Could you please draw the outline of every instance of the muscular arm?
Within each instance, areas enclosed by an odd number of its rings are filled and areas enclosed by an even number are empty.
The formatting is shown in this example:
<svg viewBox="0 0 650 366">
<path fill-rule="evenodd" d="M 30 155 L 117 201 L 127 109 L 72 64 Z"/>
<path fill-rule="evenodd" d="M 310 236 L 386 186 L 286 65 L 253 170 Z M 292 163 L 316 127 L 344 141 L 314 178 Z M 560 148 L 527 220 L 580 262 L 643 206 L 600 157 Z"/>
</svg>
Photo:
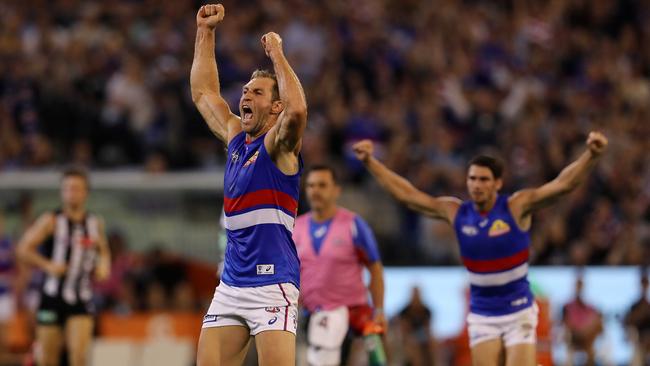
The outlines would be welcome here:
<svg viewBox="0 0 650 366">
<path fill-rule="evenodd" d="M 17 250 L 18 259 L 23 262 L 30 265 L 35 266 L 47 272 L 52 272 L 53 263 L 45 257 L 39 253 L 37 249 L 54 231 L 55 219 L 53 213 L 46 213 L 39 217 L 39 218 L 25 233 L 19 242 Z"/>
<path fill-rule="evenodd" d="M 529 217 L 534 211 L 549 205 L 556 201 L 556 200 L 572 191 L 582 182 L 583 182 L 599 160 L 607 145 L 607 139 L 601 134 L 592 132 L 589 137 L 587 144 L 589 147 L 578 159 L 563 169 L 559 175 L 553 180 L 540 187 L 532 189 L 526 189 L 516 192 L 510 199 L 510 207 L 518 221 Z"/>
<path fill-rule="evenodd" d="M 284 108 L 279 120 L 278 129 L 275 142 L 276 147 L 280 147 L 286 151 L 294 152 L 298 150 L 300 141 L 307 122 L 307 105 L 303 89 L 298 78 L 286 59 L 283 53 L 279 52 L 272 58 L 275 72 L 277 76 L 280 98 L 283 102 Z"/>
<path fill-rule="evenodd" d="M 223 7 L 219 5 L 208 5 L 201 8 L 197 15 L 197 30 L 194 57 L 191 70 L 190 79 L 192 99 L 211 131 L 226 144 L 233 137 L 241 131 L 240 118 L 232 113 L 227 103 L 220 94 L 220 89 L 217 65 L 215 55 L 215 36 L 214 27 L 223 17 Z"/>
<path fill-rule="evenodd" d="M 302 136 L 307 123 L 307 105 L 303 89 L 298 78 L 288 62 L 282 50 L 281 39 L 276 33 L 271 32 L 263 36 L 262 41 L 266 53 L 272 60 L 277 79 L 280 99 L 283 105 L 283 109 L 278 118 L 278 122 L 269 132 L 265 140 L 265 146 L 282 172 L 292 174 L 298 171 L 298 162 L 296 158 L 300 150 Z"/>
<path fill-rule="evenodd" d="M 361 159 L 370 172 L 384 189 L 390 193 L 396 199 L 410 208 L 429 217 L 444 220 L 452 224 L 456 213 L 461 203 L 459 199 L 452 197 L 433 197 L 421 191 L 414 186 L 407 180 L 389 169 L 387 167 L 372 156 L 368 156 L 367 159 Z M 371 143 L 368 141 L 362 141 L 353 147 L 358 157 L 363 146 L 360 144 Z"/>
</svg>

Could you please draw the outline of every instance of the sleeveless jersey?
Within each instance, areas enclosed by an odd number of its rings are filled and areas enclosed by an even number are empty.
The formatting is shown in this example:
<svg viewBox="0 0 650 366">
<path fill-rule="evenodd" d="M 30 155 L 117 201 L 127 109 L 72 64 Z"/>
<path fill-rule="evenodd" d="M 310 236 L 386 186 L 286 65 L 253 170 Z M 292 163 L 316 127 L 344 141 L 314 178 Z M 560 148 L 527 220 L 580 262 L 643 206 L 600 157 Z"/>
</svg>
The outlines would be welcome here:
<svg viewBox="0 0 650 366">
<path fill-rule="evenodd" d="M 454 227 L 460 246 L 462 261 L 469 272 L 470 292 L 470 311 L 477 314 L 489 316 L 496 316 L 510 314 L 533 305 L 533 297 L 527 278 L 530 239 L 529 233 L 520 230 L 510 212 L 507 195 L 498 195 L 495 205 L 485 217 L 478 213 L 471 201 L 464 202 L 459 209 L 454 221 Z"/>
<path fill-rule="evenodd" d="M 91 301 L 93 294 L 92 279 L 95 267 L 97 255 L 97 243 L 99 239 L 99 221 L 95 215 L 88 213 L 81 222 L 72 222 L 62 211 L 55 211 L 55 226 L 53 235 L 47 239 L 41 248 L 42 254 L 53 262 L 66 265 L 67 269 L 64 275 L 59 277 L 46 275 L 41 290 L 46 296 L 62 298 L 65 303 L 72 305 Z"/>
<path fill-rule="evenodd" d="M 349 306 L 364 305 L 368 303 L 368 292 L 362 278 L 364 265 L 378 261 L 379 257 L 375 239 L 367 224 L 357 214 L 339 207 L 334 217 L 327 222 L 319 223 L 314 223 L 310 213 L 298 217 L 294 234 L 294 238 L 301 263 L 302 284 L 301 297 L 305 307 L 310 311 L 323 310 L 330 310 L 344 305 Z"/>
<path fill-rule="evenodd" d="M 230 141 L 224 178 L 224 224 L 227 236 L 227 241 L 222 279 L 227 285 L 237 287 L 254 287 L 289 282 L 299 288 L 299 261 L 292 235 L 298 205 L 300 178 L 302 170 L 302 161 L 299 156 L 300 167 L 297 174 L 287 176 L 279 170 L 266 151 L 264 143 L 265 134 L 251 142 L 246 142 L 246 135 L 243 131 Z"/>
</svg>

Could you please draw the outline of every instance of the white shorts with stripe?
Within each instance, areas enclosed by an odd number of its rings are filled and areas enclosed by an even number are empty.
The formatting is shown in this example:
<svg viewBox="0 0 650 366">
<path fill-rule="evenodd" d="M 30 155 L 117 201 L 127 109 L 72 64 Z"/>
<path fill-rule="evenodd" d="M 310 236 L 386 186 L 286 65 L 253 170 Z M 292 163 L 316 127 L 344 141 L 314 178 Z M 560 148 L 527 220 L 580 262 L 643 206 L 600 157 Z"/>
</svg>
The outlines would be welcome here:
<svg viewBox="0 0 650 366">
<path fill-rule="evenodd" d="M 269 330 L 282 330 L 296 334 L 298 311 L 297 307 L 299 291 L 292 283 L 286 283 L 255 287 L 234 287 L 221 282 L 216 289 L 210 306 L 204 318 L 202 328 L 229 326 L 240 326 L 247 327 L 252 335 Z"/>
<path fill-rule="evenodd" d="M 538 308 L 536 303 L 532 306 L 511 314 L 499 316 L 486 316 L 473 313 L 468 314 L 467 318 L 470 348 L 482 342 L 494 339 L 502 339 L 505 346 L 506 347 L 518 344 L 536 344 L 536 330 L 538 322 Z"/>
</svg>

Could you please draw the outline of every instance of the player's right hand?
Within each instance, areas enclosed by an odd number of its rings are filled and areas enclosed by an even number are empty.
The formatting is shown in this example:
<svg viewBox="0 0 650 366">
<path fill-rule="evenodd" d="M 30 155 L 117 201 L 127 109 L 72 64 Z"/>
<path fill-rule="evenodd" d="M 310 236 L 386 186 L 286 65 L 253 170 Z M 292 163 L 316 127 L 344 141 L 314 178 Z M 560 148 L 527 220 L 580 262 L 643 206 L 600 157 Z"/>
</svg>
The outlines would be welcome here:
<svg viewBox="0 0 650 366">
<path fill-rule="evenodd" d="M 58 277 L 62 276 L 67 271 L 67 267 L 65 264 L 50 262 L 45 269 L 46 270 L 44 271 L 53 276 Z"/>
<path fill-rule="evenodd" d="M 586 143 L 589 149 L 594 156 L 599 156 L 607 149 L 608 141 L 604 134 L 599 132 L 593 131 L 589 133 L 588 138 Z"/>
<path fill-rule="evenodd" d="M 223 20 L 225 14 L 225 10 L 222 4 L 209 4 L 201 7 L 198 11 L 196 19 L 198 28 L 204 27 L 213 30 L 219 22 Z"/>
<path fill-rule="evenodd" d="M 364 163 L 368 162 L 372 155 L 374 149 L 372 141 L 367 139 L 359 142 L 353 145 L 352 148 L 357 159 Z"/>
</svg>

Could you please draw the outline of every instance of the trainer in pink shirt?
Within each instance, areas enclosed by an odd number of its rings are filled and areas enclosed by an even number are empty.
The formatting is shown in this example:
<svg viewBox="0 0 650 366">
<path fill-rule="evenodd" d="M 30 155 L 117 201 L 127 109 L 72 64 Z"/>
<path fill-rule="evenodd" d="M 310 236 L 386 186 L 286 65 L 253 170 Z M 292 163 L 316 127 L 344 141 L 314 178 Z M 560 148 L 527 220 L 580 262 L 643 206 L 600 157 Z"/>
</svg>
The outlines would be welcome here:
<svg viewBox="0 0 650 366">
<path fill-rule="evenodd" d="M 342 306 L 352 306 L 368 304 L 368 293 L 362 279 L 363 268 L 380 260 L 375 238 L 370 228 L 364 220 L 356 214 L 346 209 L 338 207 L 335 214 L 331 219 L 320 222 L 315 222 L 310 213 L 299 216 L 296 220 L 293 236 L 301 263 L 300 269 L 301 275 L 301 298 L 304 306 L 311 312 L 318 310 L 328 310 Z"/>
</svg>

